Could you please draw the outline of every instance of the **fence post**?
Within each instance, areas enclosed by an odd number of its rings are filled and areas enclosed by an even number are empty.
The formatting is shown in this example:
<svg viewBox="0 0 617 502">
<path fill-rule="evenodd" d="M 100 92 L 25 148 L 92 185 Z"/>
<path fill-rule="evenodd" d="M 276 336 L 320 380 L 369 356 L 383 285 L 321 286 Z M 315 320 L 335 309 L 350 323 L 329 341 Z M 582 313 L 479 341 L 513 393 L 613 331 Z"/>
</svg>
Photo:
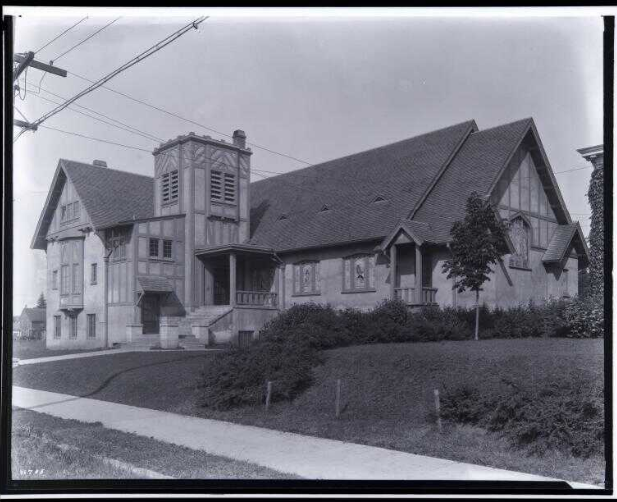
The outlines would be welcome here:
<svg viewBox="0 0 617 502">
<path fill-rule="evenodd" d="M 335 412 L 337 419 L 340 415 L 340 407 L 341 387 L 341 380 L 337 378 L 336 382 L 336 386 L 335 407 Z"/>
<path fill-rule="evenodd" d="M 441 434 L 442 430 L 442 424 L 440 412 L 440 402 L 439 391 L 438 389 L 434 389 L 435 406 L 436 410 L 437 424 L 438 430 Z"/>
<path fill-rule="evenodd" d="M 265 407 L 266 411 L 268 411 L 270 406 L 271 397 L 272 383 L 271 381 L 267 381 L 267 390 Z"/>
</svg>

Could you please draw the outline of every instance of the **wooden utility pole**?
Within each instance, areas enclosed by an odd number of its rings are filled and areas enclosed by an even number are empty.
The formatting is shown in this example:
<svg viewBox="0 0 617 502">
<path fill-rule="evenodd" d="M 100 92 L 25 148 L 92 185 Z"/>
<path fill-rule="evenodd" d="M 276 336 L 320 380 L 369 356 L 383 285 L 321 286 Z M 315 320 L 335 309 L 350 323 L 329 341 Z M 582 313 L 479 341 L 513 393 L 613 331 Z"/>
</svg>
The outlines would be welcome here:
<svg viewBox="0 0 617 502">
<path fill-rule="evenodd" d="M 14 54 L 13 60 L 17 65 L 13 73 L 13 83 L 17 82 L 20 75 L 29 67 L 30 67 L 49 73 L 63 77 L 67 77 L 67 71 L 56 67 L 50 64 L 43 63 L 34 59 L 34 52 L 30 51 L 24 54 Z M 37 129 L 36 125 L 30 124 L 30 123 L 18 120 L 14 120 L 13 122 L 15 126 L 22 128 L 22 132 L 25 130 L 31 130 L 35 131 Z"/>
</svg>

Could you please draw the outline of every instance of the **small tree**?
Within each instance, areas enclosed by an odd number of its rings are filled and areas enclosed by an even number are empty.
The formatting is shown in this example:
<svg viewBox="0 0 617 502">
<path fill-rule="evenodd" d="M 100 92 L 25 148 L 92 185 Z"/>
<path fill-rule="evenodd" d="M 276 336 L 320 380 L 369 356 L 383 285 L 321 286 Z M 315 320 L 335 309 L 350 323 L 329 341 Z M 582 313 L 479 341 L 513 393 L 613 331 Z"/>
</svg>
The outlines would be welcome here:
<svg viewBox="0 0 617 502">
<path fill-rule="evenodd" d="M 473 191 L 466 203 L 466 213 L 463 221 L 456 221 L 453 225 L 450 232 L 452 239 L 450 243 L 451 258 L 445 261 L 443 265 L 443 271 L 447 273 L 447 279 L 454 278 L 456 287 L 459 293 L 467 290 L 476 291 L 476 307 L 475 340 L 478 340 L 479 320 L 479 293 L 482 289 L 482 285 L 490 279 L 491 266 L 497 263 L 501 257 L 508 252 L 506 244 L 506 228 L 502 221 L 498 218 L 490 204 L 482 199 L 477 193 Z"/>
<path fill-rule="evenodd" d="M 36 307 L 41 308 L 46 308 L 46 300 L 42 291 L 36 303 Z"/>
</svg>

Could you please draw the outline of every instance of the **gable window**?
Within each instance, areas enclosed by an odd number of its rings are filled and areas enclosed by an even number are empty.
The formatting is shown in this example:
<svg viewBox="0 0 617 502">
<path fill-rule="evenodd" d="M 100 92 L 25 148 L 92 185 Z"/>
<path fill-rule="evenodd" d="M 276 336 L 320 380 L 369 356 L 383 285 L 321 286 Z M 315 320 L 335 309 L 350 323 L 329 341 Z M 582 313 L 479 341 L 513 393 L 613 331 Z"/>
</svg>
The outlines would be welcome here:
<svg viewBox="0 0 617 502">
<path fill-rule="evenodd" d="M 78 219 L 80 216 L 80 205 L 79 201 L 75 201 L 73 204 L 73 217 L 74 219 Z"/>
<path fill-rule="evenodd" d="M 375 261 L 375 256 L 372 254 L 364 254 L 348 257 L 343 259 L 343 292 L 351 292 L 374 291 L 375 285 L 374 277 Z"/>
<path fill-rule="evenodd" d="M 179 189 L 179 175 L 178 170 L 174 170 L 161 176 L 161 193 L 162 203 L 165 204 L 173 202 L 178 199 Z"/>
<path fill-rule="evenodd" d="M 91 265 L 90 274 L 90 284 L 94 285 L 97 284 L 97 265 L 96 263 L 92 263 Z"/>
<path fill-rule="evenodd" d="M 299 295 L 320 294 L 320 285 L 319 262 L 315 261 L 310 262 L 303 262 L 293 265 L 293 289 L 295 295 Z"/>
<path fill-rule="evenodd" d="M 231 173 L 225 173 L 212 169 L 211 174 L 210 192 L 211 200 L 224 202 L 232 204 L 236 202 L 236 186 L 235 175 Z"/>
<path fill-rule="evenodd" d="M 173 241 L 171 240 L 163 240 L 163 258 L 170 259 L 173 257 L 172 251 L 172 247 Z"/>
<path fill-rule="evenodd" d="M 159 240 L 157 239 L 150 238 L 149 241 L 149 256 L 151 257 L 158 258 L 159 252 Z"/>
<path fill-rule="evenodd" d="M 528 268 L 529 264 L 529 227 L 522 217 L 515 217 L 510 223 L 510 230 L 509 228 L 510 237 L 515 249 L 514 253 L 510 255 L 509 266 L 517 268 Z"/>
<path fill-rule="evenodd" d="M 62 205 L 61 208 L 61 222 L 63 222 L 67 221 L 67 207 L 66 205 Z"/>
<path fill-rule="evenodd" d="M 54 316 L 54 338 L 56 339 L 60 339 L 61 337 L 61 316 Z"/>
<path fill-rule="evenodd" d="M 88 338 L 95 338 L 96 336 L 96 314 L 87 314 L 87 334 Z"/>
<path fill-rule="evenodd" d="M 53 270 L 52 273 L 52 290 L 57 290 L 58 288 L 58 272 L 57 270 Z"/>
</svg>

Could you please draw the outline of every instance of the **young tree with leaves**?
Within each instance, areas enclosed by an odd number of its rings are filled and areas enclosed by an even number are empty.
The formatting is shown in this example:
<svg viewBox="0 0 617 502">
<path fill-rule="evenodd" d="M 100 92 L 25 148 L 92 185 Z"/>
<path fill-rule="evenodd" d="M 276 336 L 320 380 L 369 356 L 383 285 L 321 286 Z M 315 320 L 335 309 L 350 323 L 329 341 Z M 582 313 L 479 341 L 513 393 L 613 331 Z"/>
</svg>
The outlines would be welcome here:
<svg viewBox="0 0 617 502">
<path fill-rule="evenodd" d="M 46 300 L 42 291 L 36 303 L 36 307 L 41 308 L 46 308 Z"/>
<path fill-rule="evenodd" d="M 464 219 L 454 222 L 450 232 L 452 238 L 449 247 L 452 256 L 443 263 L 443 270 L 449 279 L 454 277 L 454 287 L 461 293 L 467 290 L 474 291 L 476 295 L 476 318 L 474 339 L 478 340 L 480 306 L 479 301 L 479 294 L 484 283 L 490 279 L 491 265 L 497 264 L 501 257 L 508 252 L 506 241 L 507 229 L 490 204 L 479 196 L 476 192 L 472 192 L 466 203 L 466 211 Z"/>
</svg>

